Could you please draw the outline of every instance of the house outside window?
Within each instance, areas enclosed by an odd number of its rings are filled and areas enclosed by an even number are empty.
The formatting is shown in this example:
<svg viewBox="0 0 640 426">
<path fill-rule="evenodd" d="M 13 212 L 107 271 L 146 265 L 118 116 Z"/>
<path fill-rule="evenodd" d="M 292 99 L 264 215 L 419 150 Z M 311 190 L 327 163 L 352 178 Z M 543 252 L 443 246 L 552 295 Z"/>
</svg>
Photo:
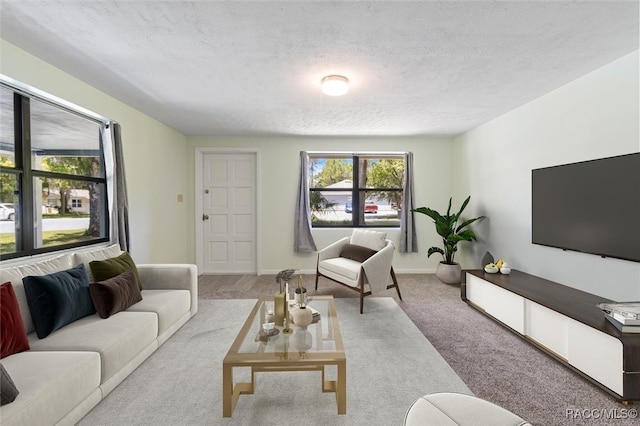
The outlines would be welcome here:
<svg viewBox="0 0 640 426">
<path fill-rule="evenodd" d="M 71 201 L 71 205 L 72 209 L 76 210 L 77 209 L 81 209 L 82 207 L 82 200 L 80 199 L 72 199 Z"/>
<path fill-rule="evenodd" d="M 400 227 L 400 210 L 402 206 L 404 166 L 404 156 L 395 154 L 309 153 L 309 193 L 312 227 Z"/>
<path fill-rule="evenodd" d="M 15 220 L 0 220 L 0 253 L 3 260 L 109 241 L 109 225 L 106 197 L 106 177 L 103 146 L 100 136 L 101 123 L 82 114 L 17 89 L 8 84 L 0 83 L 0 203 L 13 203 L 15 210 Z"/>
</svg>

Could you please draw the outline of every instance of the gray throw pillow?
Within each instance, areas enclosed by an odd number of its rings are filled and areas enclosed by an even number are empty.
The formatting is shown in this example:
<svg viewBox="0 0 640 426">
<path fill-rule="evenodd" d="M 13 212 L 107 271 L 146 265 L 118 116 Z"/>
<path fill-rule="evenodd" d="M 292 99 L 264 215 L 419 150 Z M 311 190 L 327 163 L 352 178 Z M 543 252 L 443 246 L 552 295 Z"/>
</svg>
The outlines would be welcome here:
<svg viewBox="0 0 640 426">
<path fill-rule="evenodd" d="M 16 388 L 15 384 L 2 364 L 0 364 L 0 405 L 8 404 L 14 401 L 19 393 L 18 389 Z"/>
</svg>

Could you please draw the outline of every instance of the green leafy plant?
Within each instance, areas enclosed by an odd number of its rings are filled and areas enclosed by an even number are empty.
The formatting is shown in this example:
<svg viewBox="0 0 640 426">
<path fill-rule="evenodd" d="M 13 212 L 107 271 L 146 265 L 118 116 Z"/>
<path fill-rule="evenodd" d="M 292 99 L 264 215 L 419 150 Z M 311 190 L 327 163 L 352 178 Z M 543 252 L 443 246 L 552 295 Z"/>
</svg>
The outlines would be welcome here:
<svg viewBox="0 0 640 426">
<path fill-rule="evenodd" d="M 472 229 L 466 227 L 486 216 L 482 216 L 466 220 L 459 224 L 458 222 L 462 213 L 470 201 L 470 195 L 464 202 L 457 213 L 451 215 L 452 198 L 450 198 L 448 208 L 445 216 L 434 210 L 427 207 L 422 207 L 414 209 L 411 211 L 424 214 L 430 217 L 434 221 L 437 233 L 442 237 L 443 248 L 434 246 L 428 249 L 428 257 L 435 253 L 440 253 L 443 257 L 445 264 L 455 264 L 454 259 L 457 249 L 457 244 L 462 241 L 476 241 L 477 237 Z"/>
</svg>

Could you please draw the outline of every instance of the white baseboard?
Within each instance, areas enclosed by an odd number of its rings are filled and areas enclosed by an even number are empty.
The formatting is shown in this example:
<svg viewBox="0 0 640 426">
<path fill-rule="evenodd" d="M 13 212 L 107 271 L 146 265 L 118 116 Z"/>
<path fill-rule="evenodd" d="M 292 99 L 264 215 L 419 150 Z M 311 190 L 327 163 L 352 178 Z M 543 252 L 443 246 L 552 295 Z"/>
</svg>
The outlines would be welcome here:
<svg viewBox="0 0 640 426">
<path fill-rule="evenodd" d="M 435 269 L 394 269 L 396 274 L 431 274 L 435 273 Z M 276 270 L 265 269 L 258 272 L 257 275 L 277 275 L 281 271 L 280 269 Z M 300 269 L 296 270 L 296 274 L 309 275 L 315 275 L 316 271 L 314 267 L 314 269 Z"/>
</svg>

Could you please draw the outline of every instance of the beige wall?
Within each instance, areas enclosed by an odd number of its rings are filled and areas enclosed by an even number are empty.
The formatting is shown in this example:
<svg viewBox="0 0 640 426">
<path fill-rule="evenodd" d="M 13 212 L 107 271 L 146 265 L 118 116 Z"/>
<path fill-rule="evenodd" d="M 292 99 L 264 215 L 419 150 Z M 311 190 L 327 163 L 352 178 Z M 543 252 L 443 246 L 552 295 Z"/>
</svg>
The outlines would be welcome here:
<svg viewBox="0 0 640 426">
<path fill-rule="evenodd" d="M 532 102 L 506 114 L 456 139 L 454 156 L 460 164 L 456 171 L 455 194 L 473 194 L 475 213 L 486 214 L 489 218 L 477 227 L 483 241 L 464 253 L 469 260 L 478 259 L 487 248 L 496 258 L 503 257 L 515 268 L 616 300 L 640 300 L 640 263 L 610 259 L 531 244 L 531 169 L 636 152 L 640 151 L 639 86 L 639 54 L 635 52 L 570 83 Z M 638 197 L 640 194 L 625 194 Z"/>
<path fill-rule="evenodd" d="M 70 75 L 50 65 L 7 42 L 0 40 L 0 73 L 116 121 L 122 125 L 123 147 L 128 184 L 132 246 L 131 253 L 137 263 L 180 262 L 193 261 L 187 255 L 187 227 L 185 219 L 188 201 L 177 203 L 177 194 L 187 194 L 187 187 L 192 185 L 192 179 L 187 176 L 187 163 L 186 138 L 166 126 Z"/>
<path fill-rule="evenodd" d="M 194 170 L 195 149 L 207 147 L 245 149 L 250 148 L 260 150 L 260 182 L 262 191 L 260 195 L 259 218 L 261 230 L 261 257 L 258 268 L 262 273 L 272 273 L 287 268 L 294 268 L 308 271 L 315 270 L 316 254 L 294 254 L 293 249 L 293 222 L 299 171 L 299 151 L 410 151 L 414 153 L 414 161 L 416 189 L 416 206 L 441 205 L 446 209 L 446 203 L 453 187 L 451 177 L 452 155 L 451 139 L 425 138 L 323 138 L 301 137 L 262 138 L 208 137 L 189 137 L 188 141 L 189 149 L 189 170 Z M 426 256 L 427 247 L 438 243 L 430 218 L 416 217 L 420 253 L 409 254 L 396 253 L 394 264 L 398 271 L 409 272 L 433 271 L 439 259 L 434 256 L 428 260 Z M 313 229 L 316 246 L 320 249 L 343 236 L 350 234 L 351 229 Z M 200 223 L 193 220 L 203 213 L 192 211 L 188 213 L 191 257 L 195 258 L 195 232 Z M 398 244 L 399 229 L 387 229 L 389 237 Z M 196 195 L 190 192 L 188 198 L 193 199 Z"/>
</svg>

